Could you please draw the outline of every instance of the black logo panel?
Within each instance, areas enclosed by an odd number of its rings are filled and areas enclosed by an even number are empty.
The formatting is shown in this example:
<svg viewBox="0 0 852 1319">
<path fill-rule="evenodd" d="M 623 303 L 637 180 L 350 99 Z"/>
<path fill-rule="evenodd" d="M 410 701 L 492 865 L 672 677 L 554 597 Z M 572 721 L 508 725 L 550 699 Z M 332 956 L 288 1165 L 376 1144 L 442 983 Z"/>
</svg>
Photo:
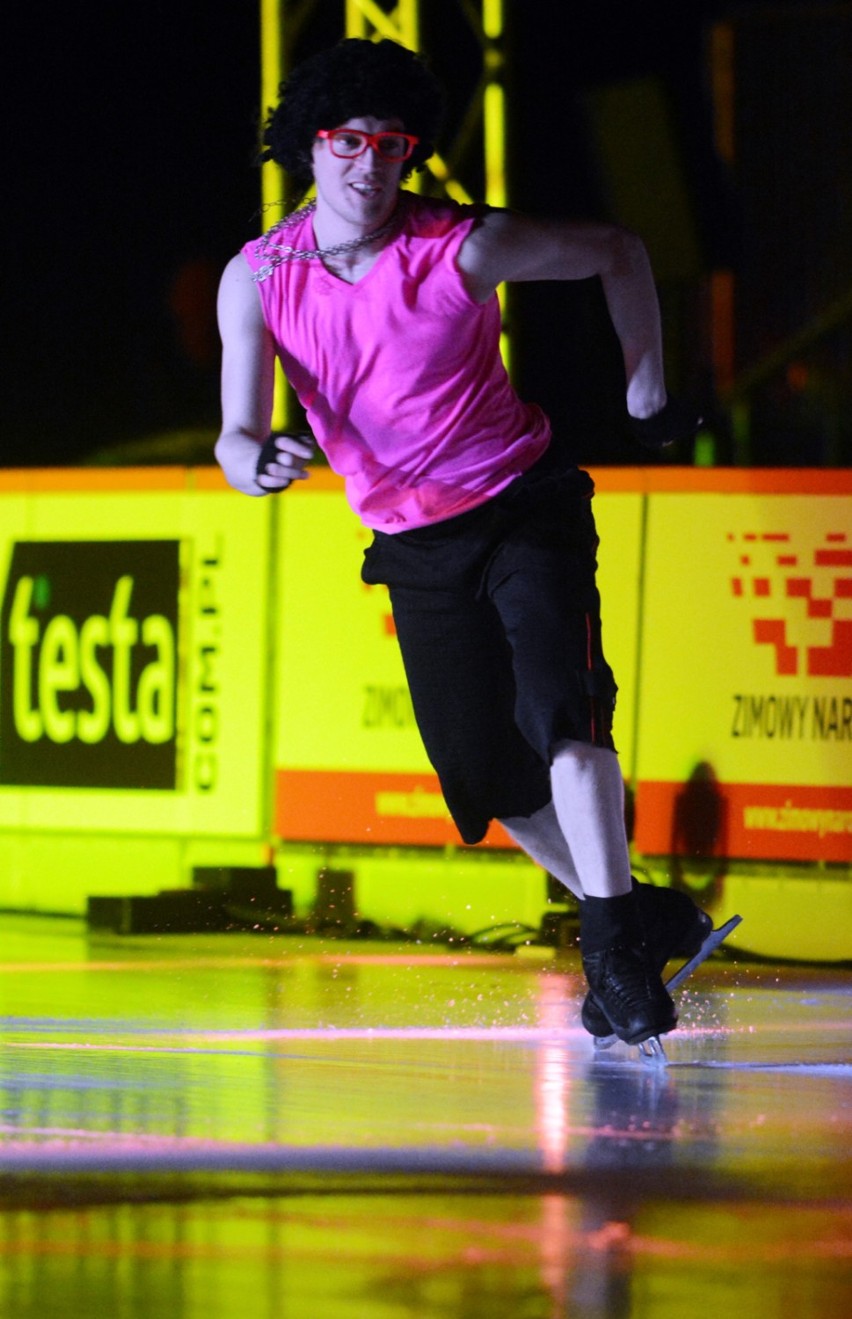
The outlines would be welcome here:
<svg viewBox="0 0 852 1319">
<path fill-rule="evenodd" d="M 0 784 L 29 786 L 175 789 L 177 769 L 177 730 L 179 541 L 18 542 L 14 546 L 0 614 Z"/>
</svg>

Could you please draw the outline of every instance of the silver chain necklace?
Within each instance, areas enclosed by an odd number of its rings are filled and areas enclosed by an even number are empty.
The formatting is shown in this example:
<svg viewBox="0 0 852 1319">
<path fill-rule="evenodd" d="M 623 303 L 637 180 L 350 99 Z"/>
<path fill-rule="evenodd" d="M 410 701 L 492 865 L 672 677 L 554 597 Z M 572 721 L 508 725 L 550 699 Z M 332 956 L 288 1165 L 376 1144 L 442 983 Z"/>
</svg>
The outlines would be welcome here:
<svg viewBox="0 0 852 1319">
<path fill-rule="evenodd" d="M 404 216 L 405 206 L 402 196 L 396 208 L 382 226 L 368 234 L 327 247 L 312 249 L 296 248 L 289 244 L 279 242 L 277 238 L 316 211 L 316 202 L 312 201 L 288 215 L 271 227 L 255 245 L 254 255 L 265 262 L 252 275 L 253 282 L 261 282 L 268 278 L 277 267 L 286 262 L 293 261 L 324 260 L 356 251 L 369 245 L 386 236 L 401 226 Z"/>
</svg>

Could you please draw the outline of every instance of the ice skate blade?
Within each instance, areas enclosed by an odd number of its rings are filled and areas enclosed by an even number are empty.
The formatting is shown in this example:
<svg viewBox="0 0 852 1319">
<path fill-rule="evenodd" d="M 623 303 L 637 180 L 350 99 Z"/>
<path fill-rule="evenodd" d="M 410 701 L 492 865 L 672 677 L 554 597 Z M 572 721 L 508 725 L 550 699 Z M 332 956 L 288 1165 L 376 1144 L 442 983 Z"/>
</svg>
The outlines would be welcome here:
<svg viewBox="0 0 852 1319">
<path fill-rule="evenodd" d="M 628 1047 L 636 1047 L 643 1061 L 648 1064 L 665 1066 L 667 1062 L 667 1057 L 662 1043 L 659 1036 L 652 1036 L 647 1039 Z M 593 1044 L 596 1052 L 608 1050 L 619 1042 L 619 1037 L 614 1034 L 606 1036 L 599 1036 L 593 1037 Z"/>
<path fill-rule="evenodd" d="M 696 954 L 686 962 L 680 968 L 665 984 L 667 991 L 671 994 L 681 986 L 693 973 L 725 940 L 740 923 L 742 919 L 739 915 L 735 915 L 721 926 L 710 931 Z"/>
<path fill-rule="evenodd" d="M 742 917 L 735 915 L 717 929 L 713 929 L 706 937 L 697 953 L 680 967 L 664 984 L 670 995 L 684 983 L 712 952 L 716 950 L 742 921 Z M 666 1062 L 666 1055 L 658 1036 L 654 1036 L 638 1045 L 642 1057 Z M 593 1044 L 596 1051 L 609 1049 L 618 1042 L 618 1036 L 614 1033 L 606 1036 L 593 1036 Z M 645 1048 L 646 1044 L 652 1046 L 650 1050 Z"/>
<path fill-rule="evenodd" d="M 665 1065 L 667 1062 L 667 1057 L 663 1046 L 658 1036 L 651 1036 L 647 1040 L 640 1042 L 638 1046 L 639 1052 L 644 1062 L 656 1065 Z"/>
</svg>

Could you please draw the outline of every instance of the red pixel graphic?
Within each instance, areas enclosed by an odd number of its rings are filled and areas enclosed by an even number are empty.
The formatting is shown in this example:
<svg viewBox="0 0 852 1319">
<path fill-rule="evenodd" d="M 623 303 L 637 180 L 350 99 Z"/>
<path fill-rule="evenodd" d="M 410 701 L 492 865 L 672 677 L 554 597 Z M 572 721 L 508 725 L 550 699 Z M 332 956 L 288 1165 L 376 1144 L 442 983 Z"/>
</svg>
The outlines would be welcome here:
<svg viewBox="0 0 852 1319">
<path fill-rule="evenodd" d="M 802 555 L 790 552 L 788 533 L 729 533 L 728 540 L 746 542 L 750 552 L 739 556 L 740 572 L 730 580 L 734 597 L 758 601 L 762 616 L 751 619 L 755 643 L 772 647 L 775 654 L 776 673 L 780 676 L 794 676 L 803 671 L 809 676 L 852 677 L 852 616 L 838 616 L 838 602 L 852 599 L 852 575 L 842 575 L 844 569 L 852 571 L 852 549 L 848 548 L 848 535 L 843 532 L 832 532 L 825 536 L 825 545 L 812 551 L 812 573 L 803 575 Z M 829 644 L 795 645 L 788 635 L 788 618 L 781 616 L 765 616 L 766 604 L 774 599 L 803 600 L 805 619 L 831 623 Z M 795 574 L 783 571 L 775 576 L 767 575 L 765 560 L 760 572 L 744 573 L 742 568 L 751 568 L 754 550 L 759 543 L 788 545 L 787 551 L 774 553 L 774 569 L 799 569 Z M 831 577 L 829 593 L 825 589 L 826 569 L 840 570 Z"/>
</svg>

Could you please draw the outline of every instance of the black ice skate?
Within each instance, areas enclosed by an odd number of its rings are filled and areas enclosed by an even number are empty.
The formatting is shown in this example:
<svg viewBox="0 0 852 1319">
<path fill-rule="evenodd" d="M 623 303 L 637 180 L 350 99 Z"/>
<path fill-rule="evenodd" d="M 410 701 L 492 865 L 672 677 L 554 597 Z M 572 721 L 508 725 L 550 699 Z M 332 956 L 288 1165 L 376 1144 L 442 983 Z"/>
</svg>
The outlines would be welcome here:
<svg viewBox="0 0 852 1319">
<path fill-rule="evenodd" d="M 711 953 L 716 950 L 741 922 L 742 918 L 736 914 L 721 926 L 711 930 L 706 936 L 697 952 L 687 961 L 665 983 L 665 990 L 668 995 L 672 994 L 686 981 Z M 627 1040 L 628 1043 L 638 1043 L 642 1055 L 649 1059 L 665 1062 L 666 1056 L 657 1034 L 652 1034 L 638 1040 Z M 594 1042 L 596 1048 L 603 1049 L 610 1047 L 620 1039 L 626 1038 L 616 1029 L 613 1021 L 611 1030 L 606 1035 L 596 1035 Z"/>
<path fill-rule="evenodd" d="M 582 955 L 583 967 L 589 986 L 589 997 L 609 1029 L 608 1033 L 627 1043 L 639 1045 L 673 1029 L 678 1018 L 672 1000 L 652 966 L 644 948 L 617 945 Z"/>
<path fill-rule="evenodd" d="M 660 976 L 668 962 L 674 957 L 689 959 L 698 952 L 707 936 L 712 930 L 712 921 L 686 894 L 674 889 L 639 883 L 634 879 L 633 884 L 642 934 L 651 965 Z M 581 1014 L 582 1024 L 590 1034 L 597 1038 L 610 1036 L 612 1032 L 608 1020 L 589 992 L 583 1004 Z"/>
</svg>

